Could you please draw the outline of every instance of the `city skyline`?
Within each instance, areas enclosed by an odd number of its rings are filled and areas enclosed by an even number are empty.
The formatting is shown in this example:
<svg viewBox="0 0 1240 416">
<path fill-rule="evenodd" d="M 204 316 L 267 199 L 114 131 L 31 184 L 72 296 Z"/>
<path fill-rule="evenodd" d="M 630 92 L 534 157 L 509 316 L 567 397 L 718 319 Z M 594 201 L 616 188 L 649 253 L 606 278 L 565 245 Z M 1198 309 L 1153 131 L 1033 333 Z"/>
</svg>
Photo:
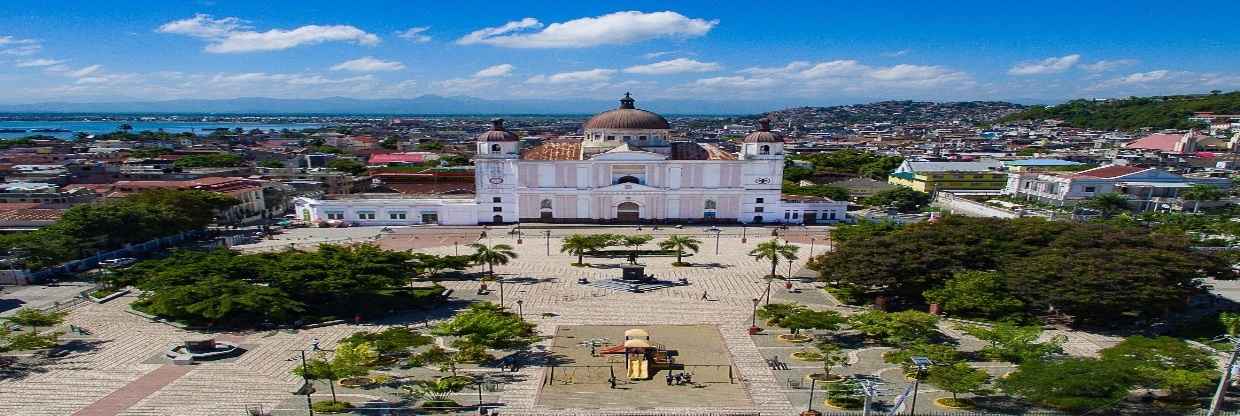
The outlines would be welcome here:
<svg viewBox="0 0 1240 416">
<path fill-rule="evenodd" d="M 1188 23 L 1205 9 L 1224 16 L 1240 7 L 1220 1 L 1183 11 L 1168 11 L 1134 2 L 1120 4 L 1043 3 L 1035 10 L 967 2 L 876 6 L 846 3 L 796 3 L 777 8 L 742 3 L 723 8 L 700 2 L 635 2 L 571 5 L 461 2 L 430 6 L 362 3 L 345 7 L 329 2 L 273 2 L 258 4 L 198 1 L 172 5 L 102 4 L 69 1 L 37 2 L 16 1 L 0 5 L 0 87 L 7 91 L 0 103 L 148 101 L 250 97 L 301 98 L 412 98 L 424 95 L 467 96 L 491 99 L 610 99 L 627 90 L 645 99 L 740 100 L 767 101 L 790 105 L 825 105 L 888 99 L 1057 101 L 1062 99 L 1191 93 L 1240 89 L 1240 59 L 1227 48 L 1240 43 L 1240 36 L 1210 25 Z"/>
</svg>

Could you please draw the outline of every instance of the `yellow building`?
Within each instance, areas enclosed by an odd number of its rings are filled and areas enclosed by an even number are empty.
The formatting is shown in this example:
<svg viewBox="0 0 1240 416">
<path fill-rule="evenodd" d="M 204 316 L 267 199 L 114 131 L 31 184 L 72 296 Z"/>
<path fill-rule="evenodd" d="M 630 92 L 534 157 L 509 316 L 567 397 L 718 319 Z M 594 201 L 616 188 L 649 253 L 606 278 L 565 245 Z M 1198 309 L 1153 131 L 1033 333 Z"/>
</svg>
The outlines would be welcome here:
<svg viewBox="0 0 1240 416">
<path fill-rule="evenodd" d="M 997 162 L 910 162 L 906 161 L 889 176 L 888 183 L 906 187 L 926 193 L 942 190 L 997 191 L 1003 190 L 1007 184 L 1007 174 L 999 170 L 1002 166 Z"/>
</svg>

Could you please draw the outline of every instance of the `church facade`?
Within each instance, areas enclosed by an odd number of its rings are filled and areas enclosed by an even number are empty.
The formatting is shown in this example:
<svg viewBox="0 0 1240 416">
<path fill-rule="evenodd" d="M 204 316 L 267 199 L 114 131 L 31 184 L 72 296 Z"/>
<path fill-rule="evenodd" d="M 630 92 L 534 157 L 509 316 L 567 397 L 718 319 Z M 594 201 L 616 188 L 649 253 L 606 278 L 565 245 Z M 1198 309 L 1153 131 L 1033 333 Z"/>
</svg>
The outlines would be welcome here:
<svg viewBox="0 0 1240 416">
<path fill-rule="evenodd" d="M 847 203 L 819 198 L 783 198 L 781 194 L 785 144 L 771 130 L 764 119 L 760 129 L 747 135 L 739 153 L 727 152 L 714 145 L 670 140 L 670 124 L 660 115 L 636 108 L 634 99 L 626 93 L 618 108 L 596 115 L 583 125 L 584 140 L 551 141 L 523 150 L 516 135 L 505 130 L 501 120 L 494 120 L 491 130 L 479 135 L 476 145 L 475 170 L 476 195 L 471 204 L 453 203 L 449 200 L 401 199 L 368 202 L 364 200 L 297 200 L 300 218 L 318 222 L 328 218 L 365 224 L 409 224 L 433 222 L 443 224 L 488 224 L 530 222 L 588 223 L 831 223 L 845 221 Z M 394 210 L 404 210 L 405 216 L 383 214 Z M 358 206 L 367 211 L 357 218 Z M 474 208 L 471 216 L 467 204 Z"/>
</svg>

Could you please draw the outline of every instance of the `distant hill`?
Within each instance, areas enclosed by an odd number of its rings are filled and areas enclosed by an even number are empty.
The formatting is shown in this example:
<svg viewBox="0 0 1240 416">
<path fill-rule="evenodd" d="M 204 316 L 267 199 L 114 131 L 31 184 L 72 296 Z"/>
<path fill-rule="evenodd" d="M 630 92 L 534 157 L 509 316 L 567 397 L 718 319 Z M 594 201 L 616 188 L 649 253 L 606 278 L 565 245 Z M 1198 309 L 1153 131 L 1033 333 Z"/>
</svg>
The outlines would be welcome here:
<svg viewBox="0 0 1240 416">
<path fill-rule="evenodd" d="M 780 122 L 789 122 L 806 125 L 812 124 L 843 125 L 887 122 L 899 124 L 938 123 L 957 121 L 972 123 L 989 123 L 999 118 L 1025 108 L 1023 105 L 999 101 L 935 102 L 920 101 L 882 101 L 873 103 L 822 107 L 798 107 L 765 113 L 764 116 Z"/>
<path fill-rule="evenodd" d="M 0 104 L 0 113 L 197 113 L 260 114 L 423 114 L 452 115 L 479 114 L 591 114 L 614 108 L 618 105 L 616 100 L 572 99 L 528 99 L 490 100 L 464 96 L 423 95 L 415 98 L 403 99 L 361 99 L 338 97 L 311 99 L 291 99 L 252 97 L 228 99 L 186 99 L 163 101 L 134 101 L 79 103 L 57 102 L 26 104 Z M 754 100 L 643 100 L 638 96 L 638 107 L 665 114 L 720 115 L 753 114 L 789 104 L 785 102 Z"/>
<path fill-rule="evenodd" d="M 1006 117 L 1000 121 L 1037 120 L 1057 119 L 1074 127 L 1104 130 L 1135 130 L 1143 128 L 1164 129 L 1184 129 L 1202 126 L 1187 119 L 1195 112 L 1212 112 L 1222 114 L 1240 114 L 1240 91 L 1235 92 L 1201 95 L 1190 95 L 1139 97 L 1111 100 L 1074 100 L 1063 104 L 1047 107 L 1032 107 Z"/>
</svg>

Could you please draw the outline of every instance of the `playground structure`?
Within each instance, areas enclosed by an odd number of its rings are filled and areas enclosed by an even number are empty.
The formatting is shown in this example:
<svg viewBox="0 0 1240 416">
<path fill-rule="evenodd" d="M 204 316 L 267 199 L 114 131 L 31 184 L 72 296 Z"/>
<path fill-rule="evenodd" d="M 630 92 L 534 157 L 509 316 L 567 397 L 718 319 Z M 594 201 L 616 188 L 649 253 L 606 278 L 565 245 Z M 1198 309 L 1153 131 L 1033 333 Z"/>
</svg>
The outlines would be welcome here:
<svg viewBox="0 0 1240 416">
<path fill-rule="evenodd" d="M 662 370 L 683 369 L 675 362 L 675 358 L 679 353 L 675 350 L 669 350 L 659 345 L 651 344 L 649 332 L 642 329 L 629 329 L 624 332 L 624 340 L 622 344 L 602 349 L 597 352 L 601 355 L 618 354 L 624 354 L 627 378 L 631 380 L 647 380 L 651 378 L 653 373 Z"/>
</svg>

